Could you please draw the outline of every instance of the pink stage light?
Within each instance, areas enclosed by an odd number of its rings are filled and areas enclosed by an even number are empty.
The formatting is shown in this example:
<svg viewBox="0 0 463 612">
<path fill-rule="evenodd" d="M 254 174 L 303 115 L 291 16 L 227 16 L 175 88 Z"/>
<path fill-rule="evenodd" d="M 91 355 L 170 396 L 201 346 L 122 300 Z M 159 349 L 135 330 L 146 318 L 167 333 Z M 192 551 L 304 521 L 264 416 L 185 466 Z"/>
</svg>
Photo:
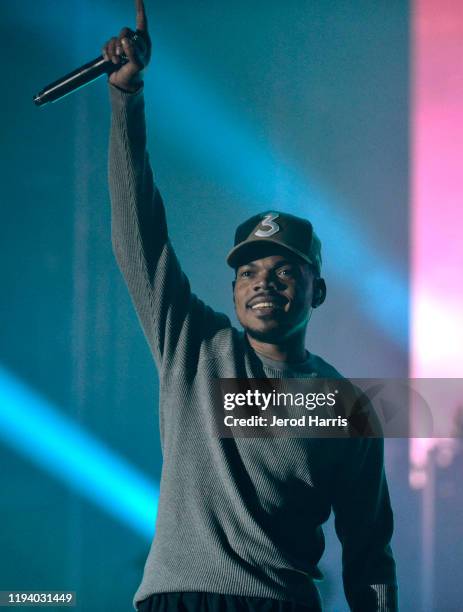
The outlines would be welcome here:
<svg viewBox="0 0 463 612">
<path fill-rule="evenodd" d="M 415 0 L 412 21 L 412 69 L 411 152 L 412 156 L 411 259 L 411 332 L 410 377 L 415 378 L 451 378 L 463 376 L 463 100 L 463 2 L 456 0 Z M 432 439 L 412 439 L 410 447 L 410 485 L 421 489 L 426 483 L 426 466 L 430 450 L 439 446 L 444 453 L 456 440 Z M 463 404 L 463 398 L 446 398 L 456 409 Z"/>
</svg>

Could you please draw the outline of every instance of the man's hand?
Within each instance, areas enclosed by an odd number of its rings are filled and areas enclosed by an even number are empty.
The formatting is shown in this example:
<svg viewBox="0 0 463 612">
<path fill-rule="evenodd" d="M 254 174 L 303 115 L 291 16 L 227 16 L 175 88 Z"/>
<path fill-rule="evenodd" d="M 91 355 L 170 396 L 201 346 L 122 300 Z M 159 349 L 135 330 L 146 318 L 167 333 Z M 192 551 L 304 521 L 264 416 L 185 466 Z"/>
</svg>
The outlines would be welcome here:
<svg viewBox="0 0 463 612">
<path fill-rule="evenodd" d="M 151 41 L 148 32 L 148 27 L 144 4 L 143 0 L 135 0 L 136 12 L 136 32 L 138 37 L 136 41 L 132 41 L 129 37 L 135 33 L 128 27 L 123 28 L 118 37 L 111 38 L 104 46 L 102 50 L 102 54 L 107 61 L 111 61 L 116 65 L 121 63 L 121 55 L 125 54 L 129 61 L 126 64 L 122 65 L 110 75 L 109 80 L 112 84 L 126 91 L 133 92 L 137 90 L 142 82 L 142 70 L 148 65 L 151 54 Z"/>
</svg>

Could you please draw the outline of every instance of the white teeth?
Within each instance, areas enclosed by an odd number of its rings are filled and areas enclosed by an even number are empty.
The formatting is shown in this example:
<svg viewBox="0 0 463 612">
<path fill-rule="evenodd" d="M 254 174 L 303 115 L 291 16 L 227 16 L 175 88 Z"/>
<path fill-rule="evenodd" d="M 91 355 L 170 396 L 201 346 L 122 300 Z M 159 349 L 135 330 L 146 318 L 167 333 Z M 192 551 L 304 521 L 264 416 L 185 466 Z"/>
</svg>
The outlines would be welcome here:
<svg viewBox="0 0 463 612">
<path fill-rule="evenodd" d="M 269 308 L 281 308 L 281 306 L 277 304 L 269 302 L 261 302 L 263 303 L 258 303 L 252 306 L 252 309 Z"/>
</svg>

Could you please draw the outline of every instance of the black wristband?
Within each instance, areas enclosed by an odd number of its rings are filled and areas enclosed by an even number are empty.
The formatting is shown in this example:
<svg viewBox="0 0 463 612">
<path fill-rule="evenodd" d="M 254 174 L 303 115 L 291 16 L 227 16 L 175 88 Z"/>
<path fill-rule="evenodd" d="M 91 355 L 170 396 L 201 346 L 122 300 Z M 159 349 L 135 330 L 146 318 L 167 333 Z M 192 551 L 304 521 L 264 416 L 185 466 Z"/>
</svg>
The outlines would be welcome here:
<svg viewBox="0 0 463 612">
<path fill-rule="evenodd" d="M 133 94 L 137 93 L 142 89 L 144 85 L 144 81 L 143 80 L 139 82 L 137 89 L 133 90 L 127 90 L 116 85 L 112 83 L 111 83 L 108 78 L 108 83 L 120 91 L 127 94 Z"/>
</svg>

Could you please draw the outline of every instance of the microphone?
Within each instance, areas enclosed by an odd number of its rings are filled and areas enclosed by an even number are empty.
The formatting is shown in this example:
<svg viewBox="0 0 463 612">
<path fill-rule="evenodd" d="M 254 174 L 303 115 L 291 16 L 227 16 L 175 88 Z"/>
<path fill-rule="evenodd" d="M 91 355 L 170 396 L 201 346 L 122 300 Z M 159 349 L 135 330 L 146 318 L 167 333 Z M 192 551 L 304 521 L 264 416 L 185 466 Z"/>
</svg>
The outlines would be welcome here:
<svg viewBox="0 0 463 612">
<path fill-rule="evenodd" d="M 110 74 L 120 68 L 120 66 L 128 62 L 127 56 L 123 53 L 120 57 L 121 60 L 119 64 L 114 64 L 111 60 L 107 60 L 101 55 L 59 79 L 47 85 L 32 99 L 37 106 L 42 106 L 50 102 L 54 102 L 90 83 L 104 74 Z M 138 31 L 128 36 L 134 43 L 141 38 L 140 33 Z"/>
</svg>

